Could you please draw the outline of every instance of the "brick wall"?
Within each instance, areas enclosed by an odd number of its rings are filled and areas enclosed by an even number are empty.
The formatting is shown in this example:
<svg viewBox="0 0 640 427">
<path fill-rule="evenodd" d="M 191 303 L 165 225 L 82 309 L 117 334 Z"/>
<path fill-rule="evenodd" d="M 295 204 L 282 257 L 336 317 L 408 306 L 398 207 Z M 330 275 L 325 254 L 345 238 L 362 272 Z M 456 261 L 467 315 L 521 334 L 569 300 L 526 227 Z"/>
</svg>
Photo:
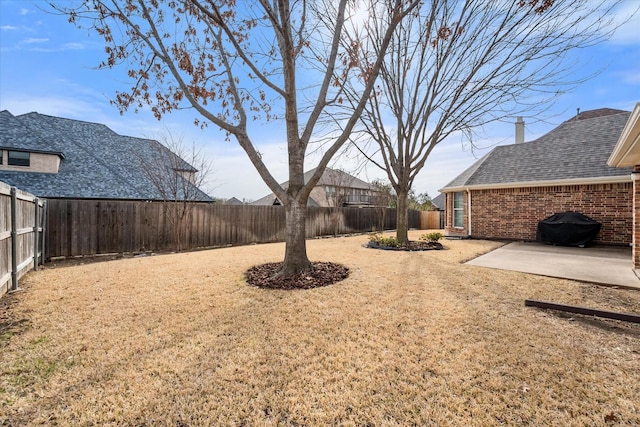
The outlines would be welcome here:
<svg viewBox="0 0 640 427">
<path fill-rule="evenodd" d="M 472 222 L 471 227 L 471 236 L 477 238 L 497 239 L 536 240 L 537 222 L 555 213 L 567 211 L 578 211 L 602 223 L 602 229 L 594 242 L 606 244 L 631 244 L 634 225 L 632 208 L 635 203 L 638 216 L 635 226 L 640 236 L 640 185 L 637 185 L 635 200 L 633 182 L 626 183 L 581 185 L 481 190 L 472 190 L 471 205 Z M 465 236 L 469 234 L 467 229 L 468 199 L 465 192 L 464 213 L 464 229 L 453 228 L 453 193 L 446 193 L 446 215 L 445 226 L 446 234 L 452 236 Z M 634 259 L 640 267 L 640 238 Z"/>
<path fill-rule="evenodd" d="M 575 211 L 582 213 L 602 223 L 602 228 L 595 242 L 609 244 L 630 244 L 632 240 L 632 230 L 633 183 L 626 183 L 582 185 L 503 189 L 472 191 L 471 211 L 472 215 L 471 236 L 479 238 L 535 240 L 538 221 L 558 212 Z"/>
</svg>

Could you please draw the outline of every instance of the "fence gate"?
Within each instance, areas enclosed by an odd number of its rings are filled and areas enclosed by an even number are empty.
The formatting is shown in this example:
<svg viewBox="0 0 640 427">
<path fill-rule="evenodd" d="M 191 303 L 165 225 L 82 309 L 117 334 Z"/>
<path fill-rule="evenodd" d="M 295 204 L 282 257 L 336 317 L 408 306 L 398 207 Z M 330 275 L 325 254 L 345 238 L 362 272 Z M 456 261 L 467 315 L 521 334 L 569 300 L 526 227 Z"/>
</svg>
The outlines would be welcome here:
<svg viewBox="0 0 640 427">
<path fill-rule="evenodd" d="M 18 289 L 18 280 L 32 269 L 38 269 L 38 264 L 44 262 L 45 247 L 44 229 L 46 210 L 46 202 L 30 194 L 0 182 L 0 297 L 9 291 Z"/>
<path fill-rule="evenodd" d="M 439 229 L 444 229 L 444 211 L 420 211 L 420 230 Z"/>
</svg>

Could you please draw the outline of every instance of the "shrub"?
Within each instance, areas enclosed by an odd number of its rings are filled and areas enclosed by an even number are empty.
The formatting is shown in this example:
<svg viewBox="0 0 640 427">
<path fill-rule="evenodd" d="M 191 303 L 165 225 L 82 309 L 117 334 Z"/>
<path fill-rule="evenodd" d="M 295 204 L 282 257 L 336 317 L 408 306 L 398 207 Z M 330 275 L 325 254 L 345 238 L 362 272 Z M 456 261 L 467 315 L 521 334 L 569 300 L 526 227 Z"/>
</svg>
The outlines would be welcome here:
<svg viewBox="0 0 640 427">
<path fill-rule="evenodd" d="M 419 239 L 424 241 L 433 242 L 437 242 L 444 237 L 442 233 L 438 232 L 434 232 L 430 233 L 427 233 L 422 235 Z"/>
<path fill-rule="evenodd" d="M 394 247 L 398 247 L 399 245 L 398 241 L 397 241 L 396 237 L 390 236 L 392 237 L 385 237 L 378 233 L 374 233 L 369 236 L 369 242 L 377 244 L 381 246 Z"/>
</svg>

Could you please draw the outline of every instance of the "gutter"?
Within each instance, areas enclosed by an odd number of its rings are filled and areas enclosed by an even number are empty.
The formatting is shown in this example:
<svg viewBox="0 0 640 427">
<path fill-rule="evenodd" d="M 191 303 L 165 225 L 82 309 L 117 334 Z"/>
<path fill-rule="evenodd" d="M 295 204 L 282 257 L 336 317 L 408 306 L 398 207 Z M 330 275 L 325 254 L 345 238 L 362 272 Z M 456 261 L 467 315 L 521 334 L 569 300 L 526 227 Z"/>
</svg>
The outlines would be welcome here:
<svg viewBox="0 0 640 427">
<path fill-rule="evenodd" d="M 471 237 L 472 223 L 472 202 L 471 191 L 467 186 L 468 202 L 468 236 Z"/>
<path fill-rule="evenodd" d="M 54 151 L 48 151 L 44 150 L 27 148 L 23 147 L 18 148 L 16 147 L 0 146 L 0 150 L 15 151 L 32 153 L 52 155 L 56 155 L 62 159 L 66 159 L 63 153 L 62 152 Z"/>
<path fill-rule="evenodd" d="M 563 179 L 540 181 L 526 181 L 503 183 L 498 183 L 471 185 L 450 187 L 445 187 L 439 190 L 441 193 L 451 192 L 475 190 L 504 189 L 513 188 L 527 188 L 536 187 L 559 186 L 577 185 L 606 184 L 633 182 L 629 173 L 624 175 L 587 178 L 579 178 Z"/>
</svg>

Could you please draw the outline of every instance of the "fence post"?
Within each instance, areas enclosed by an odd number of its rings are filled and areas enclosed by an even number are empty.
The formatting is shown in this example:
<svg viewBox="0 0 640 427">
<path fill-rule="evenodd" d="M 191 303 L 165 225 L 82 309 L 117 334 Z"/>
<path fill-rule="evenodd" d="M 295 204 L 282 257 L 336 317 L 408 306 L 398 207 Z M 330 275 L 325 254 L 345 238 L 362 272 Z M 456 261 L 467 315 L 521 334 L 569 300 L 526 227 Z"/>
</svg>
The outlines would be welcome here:
<svg viewBox="0 0 640 427">
<path fill-rule="evenodd" d="M 11 199 L 11 245 L 12 267 L 11 279 L 12 281 L 12 291 L 17 290 L 17 226 L 16 222 L 17 198 L 17 191 L 16 187 L 11 187 L 10 191 Z"/>
<path fill-rule="evenodd" d="M 39 238 L 39 199 L 36 197 L 34 200 L 34 210 L 35 208 L 34 217 L 34 251 L 33 256 L 34 270 L 37 271 L 38 269 L 38 260 Z"/>
<path fill-rule="evenodd" d="M 45 263 L 45 250 L 46 234 L 47 226 L 46 228 L 47 222 L 46 224 L 47 218 L 47 212 L 48 206 L 46 198 L 44 201 L 43 199 L 42 212 L 42 227 L 41 250 L 41 259 L 40 263 L 43 264 Z"/>
</svg>

